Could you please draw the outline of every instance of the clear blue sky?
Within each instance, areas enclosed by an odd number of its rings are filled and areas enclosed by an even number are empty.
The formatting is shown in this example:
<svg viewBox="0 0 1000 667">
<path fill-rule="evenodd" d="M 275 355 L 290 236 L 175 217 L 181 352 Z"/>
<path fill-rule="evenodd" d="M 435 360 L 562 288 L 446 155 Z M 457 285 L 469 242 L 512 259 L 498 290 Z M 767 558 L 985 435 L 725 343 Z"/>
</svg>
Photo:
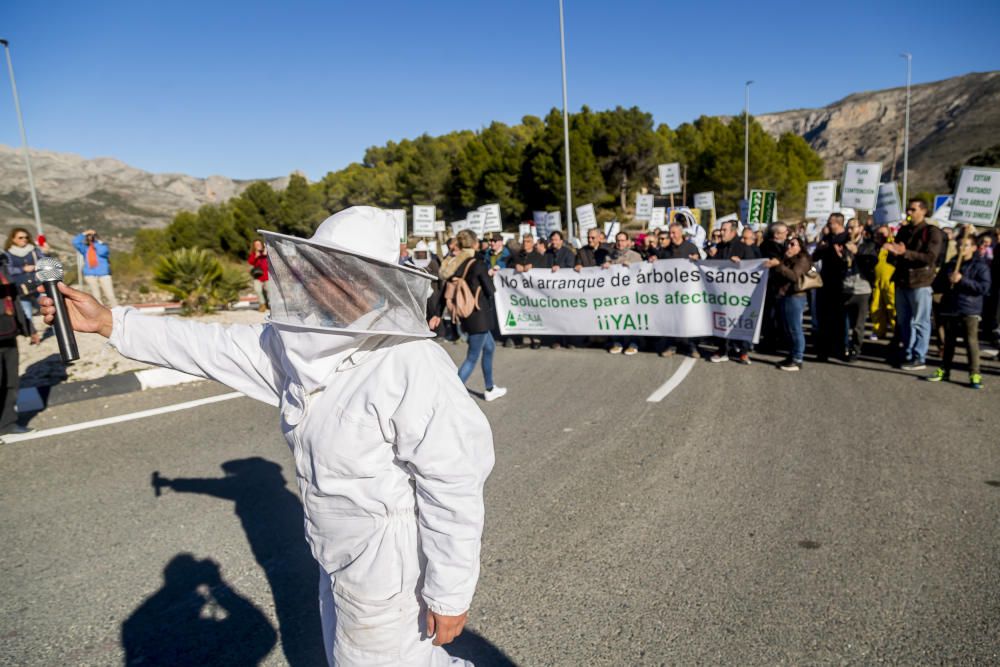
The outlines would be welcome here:
<svg viewBox="0 0 1000 667">
<path fill-rule="evenodd" d="M 525 114 L 543 115 L 561 102 L 557 0 L 403 0 L 240 2 L 169 0 L 92 1 L 3 0 L 0 4 L 0 37 L 9 39 L 31 146 L 95 156 L 112 156 L 145 170 L 247 178 L 283 175 L 300 168 L 312 179 L 361 159 L 365 148 L 391 140 L 485 126 L 494 120 L 514 124 Z M 993 0 L 942 2 L 913 1 L 772 2 L 620 0 L 616 2 L 565 0 L 570 109 L 637 105 L 673 127 L 703 114 L 731 114 L 742 110 L 744 80 L 753 79 L 751 113 L 825 105 L 853 92 L 897 86 L 905 82 L 904 49 L 914 53 L 914 83 L 1000 68 L 1000 2 Z M 6 69 L 0 89 L 0 144 L 20 145 Z"/>
</svg>

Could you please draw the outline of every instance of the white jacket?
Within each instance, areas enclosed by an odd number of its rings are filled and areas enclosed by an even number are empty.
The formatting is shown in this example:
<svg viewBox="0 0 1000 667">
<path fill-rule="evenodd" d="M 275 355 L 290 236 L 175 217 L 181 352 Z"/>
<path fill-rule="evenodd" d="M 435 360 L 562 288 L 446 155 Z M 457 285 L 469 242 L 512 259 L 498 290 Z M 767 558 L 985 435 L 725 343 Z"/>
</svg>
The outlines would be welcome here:
<svg viewBox="0 0 1000 667">
<path fill-rule="evenodd" d="M 481 536 L 484 522 L 483 487 L 495 461 L 489 423 L 458 378 L 453 362 L 437 344 L 427 339 L 371 337 L 341 363 L 325 385 L 308 394 L 299 382 L 275 326 L 221 325 L 142 315 L 131 308 L 114 308 L 110 344 L 126 357 L 218 381 L 265 403 L 281 407 L 281 429 L 293 453 L 304 510 L 306 535 L 315 558 L 340 584 L 368 599 L 385 599 L 399 592 L 402 585 L 396 573 L 412 555 L 380 547 L 380 537 L 392 520 L 415 515 L 424 564 L 422 596 L 430 610 L 446 615 L 459 615 L 469 609 L 478 578 Z"/>
</svg>

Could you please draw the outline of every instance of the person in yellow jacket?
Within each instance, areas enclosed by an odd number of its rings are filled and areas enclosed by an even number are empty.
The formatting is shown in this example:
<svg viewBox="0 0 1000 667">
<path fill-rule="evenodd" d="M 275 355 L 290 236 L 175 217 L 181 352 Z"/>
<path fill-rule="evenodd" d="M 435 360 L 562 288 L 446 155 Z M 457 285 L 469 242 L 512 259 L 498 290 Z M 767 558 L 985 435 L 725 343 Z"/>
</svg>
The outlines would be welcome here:
<svg viewBox="0 0 1000 667">
<path fill-rule="evenodd" d="M 873 325 L 873 332 L 876 337 L 886 339 L 895 328 L 895 296 L 894 285 L 892 280 L 895 269 L 893 265 L 888 262 L 888 252 L 883 246 L 890 238 L 891 231 L 888 226 L 883 225 L 875 230 L 874 237 L 879 250 L 878 259 L 875 269 L 875 280 L 872 293 L 870 308 L 870 318 Z"/>
</svg>

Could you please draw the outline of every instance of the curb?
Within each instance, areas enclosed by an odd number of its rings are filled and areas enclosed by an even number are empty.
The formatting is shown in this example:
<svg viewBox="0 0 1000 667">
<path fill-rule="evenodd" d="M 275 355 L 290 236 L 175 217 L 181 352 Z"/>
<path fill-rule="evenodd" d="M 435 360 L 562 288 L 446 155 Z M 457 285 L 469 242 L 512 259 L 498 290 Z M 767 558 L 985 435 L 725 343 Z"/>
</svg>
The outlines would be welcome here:
<svg viewBox="0 0 1000 667">
<path fill-rule="evenodd" d="M 18 390 L 17 407 L 18 413 L 38 412 L 48 407 L 67 404 L 84 400 L 111 396 L 199 381 L 203 378 L 164 368 L 155 368 L 108 376 L 93 380 L 79 381 L 47 386 L 22 388 Z"/>
</svg>

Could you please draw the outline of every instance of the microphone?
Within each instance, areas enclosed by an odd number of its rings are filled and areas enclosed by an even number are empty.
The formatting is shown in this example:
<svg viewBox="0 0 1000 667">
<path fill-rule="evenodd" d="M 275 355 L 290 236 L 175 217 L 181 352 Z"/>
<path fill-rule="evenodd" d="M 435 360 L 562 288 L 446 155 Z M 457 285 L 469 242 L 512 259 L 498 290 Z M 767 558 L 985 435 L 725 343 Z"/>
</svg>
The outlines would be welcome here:
<svg viewBox="0 0 1000 667">
<path fill-rule="evenodd" d="M 53 325 L 55 330 L 61 357 L 64 364 L 68 364 L 79 359 L 79 354 L 62 293 L 57 289 L 57 283 L 63 279 L 64 273 L 62 264 L 56 259 L 49 257 L 41 257 L 36 264 L 36 278 L 43 283 L 47 295 L 53 300 L 56 312 Z"/>
</svg>

